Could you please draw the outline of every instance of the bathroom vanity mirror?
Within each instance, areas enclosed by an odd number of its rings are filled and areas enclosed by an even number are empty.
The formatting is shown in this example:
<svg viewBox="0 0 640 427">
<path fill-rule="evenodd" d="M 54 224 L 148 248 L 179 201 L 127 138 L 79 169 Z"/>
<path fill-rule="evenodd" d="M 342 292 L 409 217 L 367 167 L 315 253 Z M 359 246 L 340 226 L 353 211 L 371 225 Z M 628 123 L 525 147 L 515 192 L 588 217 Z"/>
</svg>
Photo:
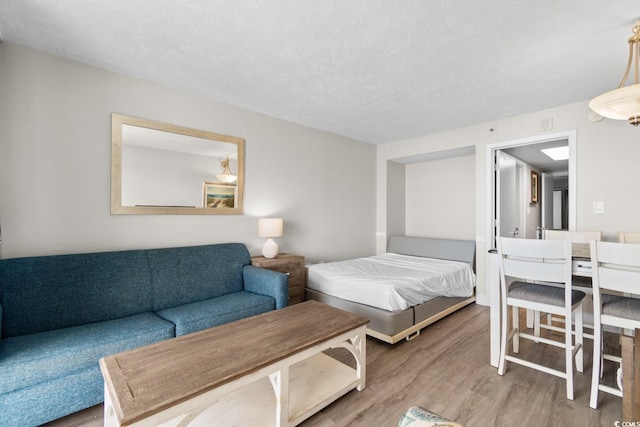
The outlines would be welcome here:
<svg viewBox="0 0 640 427">
<path fill-rule="evenodd" d="M 243 214 L 244 157 L 244 139 L 230 136 L 112 113 L 111 204 L 111 214 L 196 214 Z"/>
</svg>

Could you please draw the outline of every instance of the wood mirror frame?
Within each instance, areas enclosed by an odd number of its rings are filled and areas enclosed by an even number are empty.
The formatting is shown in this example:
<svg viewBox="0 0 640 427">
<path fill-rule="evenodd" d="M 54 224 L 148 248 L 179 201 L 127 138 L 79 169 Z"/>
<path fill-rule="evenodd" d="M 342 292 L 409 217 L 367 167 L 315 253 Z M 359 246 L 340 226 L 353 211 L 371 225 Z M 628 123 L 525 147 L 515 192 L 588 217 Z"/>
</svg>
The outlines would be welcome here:
<svg viewBox="0 0 640 427">
<path fill-rule="evenodd" d="M 217 215 L 222 214 L 243 215 L 244 157 L 245 140 L 241 138 L 138 118 L 113 113 L 112 118 L 111 176 L 111 214 Z M 223 163 L 230 162 L 237 178 L 236 183 L 229 184 L 220 181 L 215 177 L 223 172 Z M 185 167 L 192 158 L 201 167 L 192 169 Z M 165 188 L 175 199 L 163 200 Z M 189 177 L 171 175 L 173 170 L 179 170 Z M 145 135 L 144 142 L 140 136 L 137 141 L 131 141 L 133 135 Z M 135 162 L 130 150 L 138 150 Z M 180 188 L 178 182 L 186 182 L 185 188 Z M 151 201 L 145 200 L 146 192 L 150 195 Z M 131 198 L 131 188 L 135 189 Z M 187 197 L 188 203 L 182 202 Z M 131 156 L 125 160 L 124 155 Z"/>
</svg>

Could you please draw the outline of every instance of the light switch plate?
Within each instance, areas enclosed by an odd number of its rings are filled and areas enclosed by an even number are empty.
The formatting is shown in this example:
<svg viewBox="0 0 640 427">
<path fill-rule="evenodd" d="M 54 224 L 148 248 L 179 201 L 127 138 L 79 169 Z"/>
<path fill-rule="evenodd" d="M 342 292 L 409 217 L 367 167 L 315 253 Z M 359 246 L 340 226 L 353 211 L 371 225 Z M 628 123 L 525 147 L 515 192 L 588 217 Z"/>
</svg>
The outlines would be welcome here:
<svg viewBox="0 0 640 427">
<path fill-rule="evenodd" d="M 596 214 L 600 214 L 604 213 L 604 202 L 602 201 L 594 201 L 593 204 L 593 213 Z"/>
</svg>

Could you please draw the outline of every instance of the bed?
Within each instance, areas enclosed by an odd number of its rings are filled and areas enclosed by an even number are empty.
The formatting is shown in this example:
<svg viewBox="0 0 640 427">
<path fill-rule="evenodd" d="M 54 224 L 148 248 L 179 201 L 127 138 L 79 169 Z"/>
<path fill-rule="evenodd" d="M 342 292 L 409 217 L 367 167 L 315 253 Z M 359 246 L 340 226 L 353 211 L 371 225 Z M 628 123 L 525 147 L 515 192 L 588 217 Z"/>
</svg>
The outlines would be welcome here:
<svg viewBox="0 0 640 427">
<path fill-rule="evenodd" d="M 392 344 L 404 339 L 410 340 L 418 336 L 423 328 L 475 301 L 475 241 L 405 236 L 391 236 L 385 254 L 336 262 L 308 265 L 306 299 L 313 299 L 338 308 L 368 317 L 370 322 L 367 328 L 368 335 Z"/>
</svg>

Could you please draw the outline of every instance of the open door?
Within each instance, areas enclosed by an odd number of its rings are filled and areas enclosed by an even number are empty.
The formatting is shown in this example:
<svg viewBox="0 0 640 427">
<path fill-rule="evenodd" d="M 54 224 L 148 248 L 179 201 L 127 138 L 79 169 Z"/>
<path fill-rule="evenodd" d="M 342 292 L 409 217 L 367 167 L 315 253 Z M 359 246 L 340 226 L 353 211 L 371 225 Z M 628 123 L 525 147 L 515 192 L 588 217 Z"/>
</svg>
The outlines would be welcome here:
<svg viewBox="0 0 640 427">
<path fill-rule="evenodd" d="M 496 173 L 496 206 L 495 213 L 496 235 L 503 237 L 519 237 L 521 227 L 520 220 L 521 216 L 520 207 L 520 189 L 518 176 L 517 163 L 515 158 L 497 149 L 496 154 L 496 163 L 495 167 Z"/>
<path fill-rule="evenodd" d="M 544 234 L 544 230 L 556 228 L 554 225 L 554 179 L 552 175 L 548 173 L 542 173 L 541 198 L 541 206 L 542 210 L 541 215 L 541 235 L 538 237 L 542 238 Z"/>
</svg>

